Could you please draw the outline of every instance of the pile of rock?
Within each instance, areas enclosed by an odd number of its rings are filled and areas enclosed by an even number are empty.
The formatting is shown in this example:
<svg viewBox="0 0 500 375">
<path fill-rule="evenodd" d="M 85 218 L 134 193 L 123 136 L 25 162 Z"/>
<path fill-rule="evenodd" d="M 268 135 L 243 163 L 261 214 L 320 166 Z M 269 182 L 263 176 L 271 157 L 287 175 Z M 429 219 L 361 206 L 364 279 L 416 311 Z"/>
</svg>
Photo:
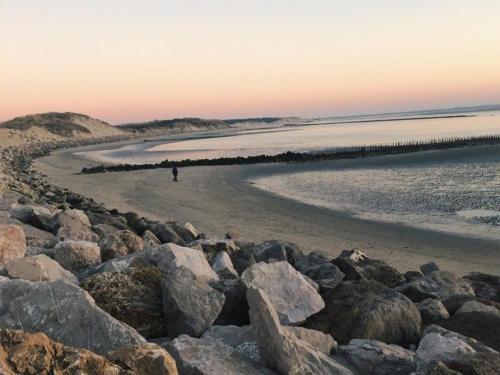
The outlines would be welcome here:
<svg viewBox="0 0 500 375">
<path fill-rule="evenodd" d="M 381 260 L 373 259 L 359 249 L 344 251 L 333 260 L 318 252 L 304 253 L 295 245 L 280 240 L 254 244 L 227 236 L 221 239 L 207 238 L 189 223 L 155 222 L 131 213 L 109 210 L 89 199 L 53 186 L 42 176 L 26 168 L 11 175 L 20 184 L 0 196 L 0 373 L 11 374 L 226 374 L 418 374 L 495 374 L 500 365 L 500 277 L 475 273 L 462 278 L 441 270 L 432 262 L 404 275 Z M 10 166 L 25 165 L 22 157 Z"/>
</svg>

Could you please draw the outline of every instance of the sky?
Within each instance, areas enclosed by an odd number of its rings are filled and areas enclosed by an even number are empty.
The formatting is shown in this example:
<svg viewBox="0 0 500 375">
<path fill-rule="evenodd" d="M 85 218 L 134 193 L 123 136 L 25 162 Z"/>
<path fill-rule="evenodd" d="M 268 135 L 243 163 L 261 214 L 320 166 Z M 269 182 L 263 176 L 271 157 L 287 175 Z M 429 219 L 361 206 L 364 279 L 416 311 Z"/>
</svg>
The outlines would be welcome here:
<svg viewBox="0 0 500 375">
<path fill-rule="evenodd" d="M 0 121 L 21 115 L 51 111 L 69 111 L 83 113 L 114 123 L 181 117 L 228 118 L 262 116 L 292 116 L 311 117 L 500 103 L 500 0 L 308 0 L 225 0 L 134 1 L 130 0 L 0 0 Z"/>
</svg>

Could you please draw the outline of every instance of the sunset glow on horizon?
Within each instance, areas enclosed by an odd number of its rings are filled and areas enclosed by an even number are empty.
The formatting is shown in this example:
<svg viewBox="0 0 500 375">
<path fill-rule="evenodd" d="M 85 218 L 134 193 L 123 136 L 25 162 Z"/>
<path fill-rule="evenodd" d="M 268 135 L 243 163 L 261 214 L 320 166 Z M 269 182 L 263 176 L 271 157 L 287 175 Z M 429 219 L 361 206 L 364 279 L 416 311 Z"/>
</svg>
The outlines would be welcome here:
<svg viewBox="0 0 500 375">
<path fill-rule="evenodd" d="M 227 118 L 271 116 L 291 116 L 312 117 L 457 106 L 500 103 L 500 1 L 433 0 L 405 1 L 264 1 L 165 1 L 97 0 L 79 1 L 47 0 L 0 0 L 0 121 L 27 114 L 51 111 L 69 111 L 83 113 L 114 123 L 181 117 Z"/>
</svg>

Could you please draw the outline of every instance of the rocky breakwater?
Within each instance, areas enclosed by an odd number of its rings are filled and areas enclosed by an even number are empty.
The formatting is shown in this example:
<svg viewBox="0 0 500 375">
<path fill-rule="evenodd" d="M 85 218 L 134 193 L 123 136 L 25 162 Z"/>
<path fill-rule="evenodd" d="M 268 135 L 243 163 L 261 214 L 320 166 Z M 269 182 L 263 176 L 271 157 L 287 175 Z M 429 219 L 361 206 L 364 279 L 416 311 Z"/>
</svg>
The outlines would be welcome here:
<svg viewBox="0 0 500 375">
<path fill-rule="evenodd" d="M 22 153 L 4 163 L 10 181 L 0 200 L 0 373 L 11 374 L 254 374 L 409 374 L 496 374 L 500 365 L 500 277 L 475 273 L 459 278 L 430 263 L 404 275 L 382 261 L 371 258 L 360 249 L 346 250 L 333 260 L 319 252 L 304 252 L 292 243 L 271 240 L 257 245 L 227 235 L 223 238 L 208 238 L 189 223 L 155 222 L 131 212 L 124 213 L 108 209 L 88 198 L 53 186 L 47 178 L 29 169 L 29 157 Z"/>
</svg>

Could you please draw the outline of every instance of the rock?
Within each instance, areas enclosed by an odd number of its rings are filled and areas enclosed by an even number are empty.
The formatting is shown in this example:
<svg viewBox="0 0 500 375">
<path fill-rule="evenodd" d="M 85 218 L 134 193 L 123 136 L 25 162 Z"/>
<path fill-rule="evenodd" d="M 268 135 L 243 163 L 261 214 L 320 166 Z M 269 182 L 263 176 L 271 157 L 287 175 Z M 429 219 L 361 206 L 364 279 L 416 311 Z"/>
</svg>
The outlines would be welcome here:
<svg viewBox="0 0 500 375">
<path fill-rule="evenodd" d="M 402 348 L 396 345 L 389 345 L 379 341 L 371 340 L 353 339 L 347 346 L 339 347 L 339 352 L 348 363 L 357 371 L 361 374 L 382 375 L 390 374 L 393 375 L 407 375 L 416 370 L 416 365 L 413 352 Z"/>
<path fill-rule="evenodd" d="M 81 374 L 132 375 L 106 359 L 85 349 L 79 349 L 67 346 L 51 340 L 43 333 L 35 333 L 31 334 L 16 330 L 0 330 L 0 351 L 2 354 L 0 357 L 0 373 L 4 375 L 26 375 L 30 374 L 37 375 L 64 374 Z"/>
<path fill-rule="evenodd" d="M 472 272 L 465 276 L 464 279 L 469 282 L 474 290 L 476 296 L 484 299 L 488 299 L 496 302 L 500 302 L 500 276 L 491 275 L 477 272 Z"/>
<path fill-rule="evenodd" d="M 466 313 L 456 314 L 448 319 L 437 322 L 435 323 L 444 328 L 461 334 L 473 338 L 494 349 L 500 352 L 500 315 L 488 312 L 464 312 Z"/>
<path fill-rule="evenodd" d="M 420 267 L 420 269 L 425 276 L 429 276 L 435 271 L 440 271 L 439 267 L 437 266 L 435 262 L 428 262 Z"/>
<path fill-rule="evenodd" d="M 13 218 L 42 230 L 47 231 L 51 231 L 51 222 L 53 215 L 47 208 L 41 206 L 29 205 L 16 205 L 10 209 L 10 216 Z"/>
<path fill-rule="evenodd" d="M 458 354 L 451 361 L 446 362 L 446 366 L 455 374 L 470 375 L 498 375 L 500 367 L 500 354 L 496 353 L 475 353 L 473 354 Z"/>
<path fill-rule="evenodd" d="M 240 326 L 230 325 L 224 326 L 212 325 L 208 330 L 203 333 L 202 338 L 209 337 L 220 341 L 226 345 L 233 347 L 249 342 L 255 342 L 256 338 L 254 330 L 252 326 L 248 325 L 239 327 Z"/>
<path fill-rule="evenodd" d="M 58 240 L 51 232 L 47 232 L 34 227 L 28 224 L 21 224 L 24 231 L 26 239 L 26 245 L 29 246 L 47 248 L 53 248 L 57 244 Z"/>
<path fill-rule="evenodd" d="M 337 266 L 329 262 L 330 263 L 325 263 L 308 268 L 303 274 L 310 278 L 317 283 L 322 293 L 324 293 L 329 290 L 333 289 L 342 282 L 345 276 L 340 270 Z"/>
<path fill-rule="evenodd" d="M 118 233 L 113 233 L 106 236 L 100 240 L 98 244 L 101 250 L 101 256 L 103 261 L 106 261 L 110 259 L 114 258 L 118 256 L 124 256 L 128 254 L 128 249 L 127 247 L 120 237 Z"/>
<path fill-rule="evenodd" d="M 131 228 L 138 234 L 142 236 L 149 226 L 148 222 L 143 218 L 139 217 L 138 213 L 132 212 L 128 212 L 124 215 L 127 221 L 127 225 Z"/>
<path fill-rule="evenodd" d="M 431 298 L 423 300 L 423 301 L 415 304 L 418 309 L 422 318 L 422 322 L 425 324 L 430 324 L 443 319 L 448 319 L 450 315 L 443 304 L 440 300 Z"/>
<path fill-rule="evenodd" d="M 248 248 L 243 248 L 230 254 L 233 264 L 238 273 L 240 274 L 247 268 L 256 263 L 263 262 L 267 263 L 287 260 L 287 243 L 280 241 L 268 241 L 258 245 Z"/>
<path fill-rule="evenodd" d="M 101 241 L 104 237 L 105 237 L 118 232 L 119 230 L 114 227 L 110 226 L 106 224 L 100 224 L 92 226 L 92 231 L 96 233 L 98 236 Z"/>
<path fill-rule="evenodd" d="M 104 224 L 117 228 L 119 230 L 125 230 L 129 229 L 127 224 L 127 220 L 123 217 L 118 215 L 113 215 L 89 211 L 86 213 L 89 219 L 91 225 L 95 225 Z"/>
<path fill-rule="evenodd" d="M 71 210 L 64 210 L 54 216 L 51 223 L 52 229 L 60 241 L 68 240 L 97 242 L 99 240 L 98 235 L 91 230 L 90 221 L 83 211 L 73 209 Z"/>
<path fill-rule="evenodd" d="M 264 291 L 253 288 L 247 289 L 247 298 L 250 308 L 250 313 L 251 321 L 256 333 L 258 347 L 262 357 L 269 367 L 277 369 L 278 373 L 283 374 L 313 374 L 317 375 L 326 374 L 348 374 L 352 375 L 352 372 L 321 352 L 315 350 L 307 343 L 293 336 L 282 327 L 279 322 L 278 315 L 270 300 Z"/>
<path fill-rule="evenodd" d="M 14 259 L 8 262 L 5 266 L 6 271 L 11 278 L 23 279 L 34 282 L 41 281 L 54 281 L 61 278 L 73 283 L 77 283 L 78 281 L 75 275 L 61 267 L 61 265 L 44 254 Z"/>
<path fill-rule="evenodd" d="M 346 281 L 323 296 L 327 307 L 320 312 L 310 317 L 304 325 L 305 327 L 332 334 L 339 343 L 346 344 L 355 338 L 376 340 L 391 344 L 406 346 L 419 342 L 421 319 L 420 314 L 416 307 L 408 298 L 373 280 L 360 279 L 359 281 Z"/>
<path fill-rule="evenodd" d="M 212 325 L 222 310 L 225 300 L 224 294 L 214 289 L 207 284 L 207 280 L 199 277 L 183 266 L 178 267 L 170 270 L 162 282 L 163 297 L 164 317 L 166 321 L 168 336 L 172 338 L 184 333 L 194 336 L 200 336 L 206 329 Z"/>
<path fill-rule="evenodd" d="M 256 288 L 261 289 L 267 293 L 271 302 L 276 310 L 282 324 L 287 325 L 300 323 L 304 321 L 313 314 L 323 309 L 325 306 L 324 302 L 318 293 L 304 278 L 301 274 L 297 271 L 287 262 L 278 262 L 274 263 L 257 263 L 243 272 L 241 279 L 244 285 L 248 288 Z"/>
<path fill-rule="evenodd" d="M 160 241 L 151 231 L 147 230 L 143 233 L 143 237 L 142 237 L 144 245 L 144 251 L 147 251 L 152 250 L 161 245 Z"/>
<path fill-rule="evenodd" d="M 219 277 L 210 266 L 203 253 L 195 249 L 179 246 L 171 243 L 169 244 L 165 244 L 158 247 L 148 253 L 149 258 L 161 269 L 166 272 L 176 268 L 183 267 L 187 269 L 199 279 L 203 279 L 207 281 L 218 281 Z"/>
<path fill-rule="evenodd" d="M 143 251 L 144 246 L 144 242 L 142 238 L 133 233 L 132 231 L 128 230 L 122 230 L 118 232 L 118 234 L 121 239 L 126 246 L 129 254 L 134 253 L 139 251 Z"/>
<path fill-rule="evenodd" d="M 188 222 L 184 224 L 184 229 L 186 229 L 194 239 L 196 239 L 200 236 L 200 232 L 190 223 Z"/>
<path fill-rule="evenodd" d="M 495 353 L 492 349 L 471 338 L 447 330 L 435 325 L 430 325 L 424 331 L 415 356 L 417 364 L 417 369 L 421 372 L 425 372 L 425 370 L 437 362 L 441 361 L 446 363 L 463 354 L 480 353 Z"/>
<path fill-rule="evenodd" d="M 25 235 L 23 230 L 20 226 L 14 225 L 0 225 L 0 265 L 3 265 L 9 261 L 18 258 L 23 258 L 26 252 L 26 240 Z"/>
<path fill-rule="evenodd" d="M 118 321 L 95 305 L 94 301 L 87 292 L 62 278 L 50 283 L 42 282 L 34 283 L 22 280 L 0 281 L 0 327 L 10 329 L 21 329 L 31 332 L 42 332 L 48 335 L 51 339 L 59 341 L 65 345 L 76 347 L 86 348 L 100 354 L 119 349 L 124 346 L 141 344 L 145 341 L 134 329 Z"/>
<path fill-rule="evenodd" d="M 235 325 L 240 326 L 249 324 L 248 306 L 245 295 L 246 288 L 241 282 L 240 280 L 234 279 L 228 279 L 215 282 L 211 282 L 210 285 L 215 289 L 224 294 L 225 298 L 225 302 L 222 310 L 213 324 L 222 325 Z"/>
<path fill-rule="evenodd" d="M 136 329 L 140 334 L 147 338 L 161 337 L 166 335 L 167 330 L 163 315 L 161 284 L 163 274 L 159 269 L 152 267 L 128 268 L 120 272 L 105 272 L 87 278 L 81 283 L 81 287 L 87 291 L 94 299 L 97 305 L 112 316 Z"/>
<path fill-rule="evenodd" d="M 404 276 L 395 269 L 382 261 L 369 258 L 366 254 L 359 249 L 355 249 L 351 250 L 344 250 L 337 258 L 332 261 L 345 275 L 345 280 L 358 280 L 362 278 L 379 281 L 389 287 L 393 288 L 406 282 Z"/>
<path fill-rule="evenodd" d="M 80 273 L 86 269 L 97 265 L 101 262 L 100 249 L 96 242 L 80 241 L 67 240 L 56 244 L 54 256 L 57 262 L 66 269 L 76 273 Z"/>
<path fill-rule="evenodd" d="M 202 337 L 211 337 L 220 341 L 232 347 L 236 347 L 245 343 L 249 343 L 256 342 L 256 336 L 252 326 L 244 326 L 240 327 L 232 325 L 227 326 L 212 326 L 204 333 Z M 283 329 L 298 339 L 306 342 L 316 350 L 325 354 L 328 355 L 337 347 L 337 344 L 331 335 L 318 331 L 307 329 L 302 327 L 282 326 Z"/>
<path fill-rule="evenodd" d="M 425 375 L 465 375 L 461 373 L 450 369 L 442 362 L 437 362 L 436 364 L 431 367 L 426 371 L 425 370 Z M 419 375 L 423 374 L 422 370 L 418 375 Z"/>
<path fill-rule="evenodd" d="M 239 353 L 232 348 L 215 339 L 208 337 L 200 339 L 193 338 L 186 335 L 182 335 L 177 338 L 167 345 L 167 349 L 175 359 L 180 375 L 270 375 L 274 373 L 258 363 Z"/>
<path fill-rule="evenodd" d="M 112 362 L 118 364 L 123 368 L 136 375 L 177 375 L 178 373 L 175 361 L 171 355 L 164 349 L 154 344 L 146 344 L 139 346 L 133 346 L 125 347 L 117 351 L 109 353 L 105 356 Z"/>
<path fill-rule="evenodd" d="M 418 279 L 409 283 L 404 284 L 396 288 L 397 291 L 405 295 L 415 302 L 420 302 L 425 299 L 430 298 L 437 298 L 443 300 L 445 300 L 455 295 L 469 295 L 474 296 L 474 291 L 468 282 L 448 272 L 442 271 L 434 271 L 429 275 L 422 279 Z"/>
<path fill-rule="evenodd" d="M 266 364 L 262 358 L 256 341 L 252 342 L 245 342 L 235 347 L 234 348 L 235 351 L 260 364 L 263 366 L 266 366 Z"/>
<path fill-rule="evenodd" d="M 212 268 L 217 274 L 221 279 L 237 279 L 239 278 L 238 274 L 234 268 L 229 255 L 225 251 L 221 251 L 216 255 L 212 261 Z"/>
<path fill-rule="evenodd" d="M 500 310 L 500 303 L 495 302 L 490 300 L 484 299 L 469 295 L 455 295 L 443 301 L 444 304 L 450 314 L 450 315 L 454 315 L 459 308 L 464 304 L 469 301 L 476 301 L 484 305 L 493 306 Z"/>
<path fill-rule="evenodd" d="M 464 303 L 455 313 L 455 315 L 463 314 L 464 313 L 479 312 L 483 312 L 495 314 L 500 314 L 500 312 L 495 306 L 487 305 L 477 301 L 473 300 Z"/>
<path fill-rule="evenodd" d="M 305 255 L 299 256 L 295 261 L 293 265 L 296 269 L 302 273 L 305 273 L 308 269 L 326 264 L 332 264 L 330 259 L 329 259 L 319 251 L 313 251 Z"/>
<path fill-rule="evenodd" d="M 193 236 L 190 231 L 189 231 L 183 226 L 177 223 L 171 223 L 170 225 L 173 230 L 179 235 L 186 244 L 190 243 L 195 240 L 196 237 Z"/>
<path fill-rule="evenodd" d="M 122 271 L 126 269 L 136 267 L 155 266 L 153 262 L 142 252 L 138 252 L 121 257 L 116 257 L 100 264 L 83 272 L 78 275 L 79 279 L 82 280 L 96 274 L 108 272 Z"/>
<path fill-rule="evenodd" d="M 180 245 L 184 245 L 185 243 L 179 235 L 167 224 L 154 224 L 150 226 L 151 232 L 164 244 L 168 243 L 172 243 Z"/>
<path fill-rule="evenodd" d="M 404 276 L 407 283 L 420 279 L 424 278 L 423 274 L 422 274 L 418 271 L 408 271 L 406 272 L 405 272 Z"/>
<path fill-rule="evenodd" d="M 207 259 L 212 262 L 217 254 L 221 252 L 225 252 L 230 255 L 237 251 L 238 249 L 234 241 L 229 239 L 218 240 L 214 239 L 200 239 L 191 243 L 190 247 L 198 249 L 204 252 Z"/>
</svg>

